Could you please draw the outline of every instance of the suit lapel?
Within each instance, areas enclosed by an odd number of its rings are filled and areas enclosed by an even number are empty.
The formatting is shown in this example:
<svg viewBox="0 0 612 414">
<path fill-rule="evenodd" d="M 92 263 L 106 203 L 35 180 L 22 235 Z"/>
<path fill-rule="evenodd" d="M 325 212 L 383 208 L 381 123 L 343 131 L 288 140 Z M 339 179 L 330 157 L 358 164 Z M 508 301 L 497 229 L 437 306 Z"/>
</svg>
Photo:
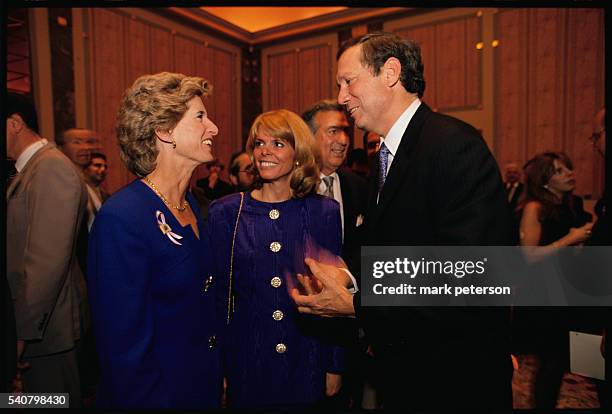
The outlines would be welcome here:
<svg viewBox="0 0 612 414">
<path fill-rule="evenodd" d="M 401 141 L 390 168 L 377 205 L 376 202 L 376 194 L 373 195 L 373 211 L 375 220 L 382 215 L 405 178 L 407 172 L 411 167 L 409 160 L 412 153 L 421 136 L 421 130 L 424 122 L 431 112 L 431 110 L 424 102 L 419 107 L 410 121 L 404 133 Z M 376 183 L 378 183 L 378 172 L 376 175 Z M 377 160 L 376 165 L 377 171 L 379 162 Z"/>
</svg>

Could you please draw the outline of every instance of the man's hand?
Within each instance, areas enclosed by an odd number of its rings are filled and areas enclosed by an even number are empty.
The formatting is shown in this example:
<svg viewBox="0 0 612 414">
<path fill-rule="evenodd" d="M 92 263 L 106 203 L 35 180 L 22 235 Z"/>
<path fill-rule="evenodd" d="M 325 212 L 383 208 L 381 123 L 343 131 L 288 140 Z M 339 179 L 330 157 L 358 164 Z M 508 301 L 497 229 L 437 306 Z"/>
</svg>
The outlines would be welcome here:
<svg viewBox="0 0 612 414">
<path fill-rule="evenodd" d="M 351 317 L 355 317 L 355 311 L 353 305 L 353 296 L 346 287 L 346 282 L 347 276 L 345 272 L 336 266 L 324 264 L 312 259 L 308 258 L 304 261 L 314 276 L 314 278 L 307 276 L 298 275 L 298 279 L 307 294 L 303 296 L 296 287 L 291 287 L 290 292 L 291 296 L 297 305 L 299 313 L 312 314 L 327 317 L 335 317 L 340 316 Z"/>
<path fill-rule="evenodd" d="M 339 393 L 342 383 L 342 376 L 338 374 L 328 373 L 326 375 L 326 396 L 330 397 L 335 395 Z"/>
</svg>

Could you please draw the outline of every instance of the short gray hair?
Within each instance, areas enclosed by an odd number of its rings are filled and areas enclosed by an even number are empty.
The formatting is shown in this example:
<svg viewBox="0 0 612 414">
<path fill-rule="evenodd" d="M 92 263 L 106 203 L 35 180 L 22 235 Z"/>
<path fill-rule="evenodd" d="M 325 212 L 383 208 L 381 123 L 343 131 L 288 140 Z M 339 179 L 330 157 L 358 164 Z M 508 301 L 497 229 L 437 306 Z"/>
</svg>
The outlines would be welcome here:
<svg viewBox="0 0 612 414">
<path fill-rule="evenodd" d="M 325 99 L 320 101 L 316 103 L 308 109 L 302 114 L 302 119 L 306 122 L 310 129 L 313 134 L 315 134 L 319 127 L 316 123 L 314 119 L 317 113 L 323 111 L 332 111 L 341 112 L 346 115 L 345 107 L 337 102 L 336 100 L 329 99 Z"/>
</svg>

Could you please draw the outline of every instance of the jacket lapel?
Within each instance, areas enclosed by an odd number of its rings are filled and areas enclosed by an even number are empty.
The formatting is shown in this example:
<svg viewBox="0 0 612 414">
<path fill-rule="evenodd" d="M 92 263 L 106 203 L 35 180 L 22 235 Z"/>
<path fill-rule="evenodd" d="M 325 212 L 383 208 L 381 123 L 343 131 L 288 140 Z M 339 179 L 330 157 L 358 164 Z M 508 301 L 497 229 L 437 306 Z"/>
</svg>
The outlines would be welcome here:
<svg viewBox="0 0 612 414">
<path fill-rule="evenodd" d="M 374 220 L 377 220 L 383 213 L 399 189 L 406 176 L 406 173 L 411 167 L 409 160 L 412 153 L 421 136 L 421 130 L 424 122 L 431 112 L 431 109 L 424 103 L 421 104 L 407 126 L 390 168 L 377 204 L 376 203 L 376 194 L 373 195 L 373 213 Z M 376 165 L 377 172 L 379 162 L 377 160 Z M 376 177 L 376 183 L 378 183 L 378 171 Z"/>
</svg>

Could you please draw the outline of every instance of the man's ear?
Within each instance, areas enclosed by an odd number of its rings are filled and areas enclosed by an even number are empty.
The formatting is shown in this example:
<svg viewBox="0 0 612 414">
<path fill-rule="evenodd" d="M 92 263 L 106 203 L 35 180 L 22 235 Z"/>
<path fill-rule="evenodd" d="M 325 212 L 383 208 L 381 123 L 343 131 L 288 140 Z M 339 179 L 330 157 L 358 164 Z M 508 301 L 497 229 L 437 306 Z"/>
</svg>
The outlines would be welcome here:
<svg viewBox="0 0 612 414">
<path fill-rule="evenodd" d="M 238 182 L 237 177 L 231 174 L 229 176 L 230 183 L 235 186 L 239 185 L 238 184 Z"/>
<path fill-rule="evenodd" d="M 10 127 L 12 128 L 15 133 L 18 133 L 26 127 L 26 125 L 22 117 L 18 114 L 16 113 L 11 115 L 8 119 Z"/>
<path fill-rule="evenodd" d="M 400 80 L 401 72 L 401 64 L 399 60 L 394 57 L 390 57 L 384 64 L 382 68 L 381 68 L 385 83 L 389 87 L 393 87 Z"/>
</svg>

